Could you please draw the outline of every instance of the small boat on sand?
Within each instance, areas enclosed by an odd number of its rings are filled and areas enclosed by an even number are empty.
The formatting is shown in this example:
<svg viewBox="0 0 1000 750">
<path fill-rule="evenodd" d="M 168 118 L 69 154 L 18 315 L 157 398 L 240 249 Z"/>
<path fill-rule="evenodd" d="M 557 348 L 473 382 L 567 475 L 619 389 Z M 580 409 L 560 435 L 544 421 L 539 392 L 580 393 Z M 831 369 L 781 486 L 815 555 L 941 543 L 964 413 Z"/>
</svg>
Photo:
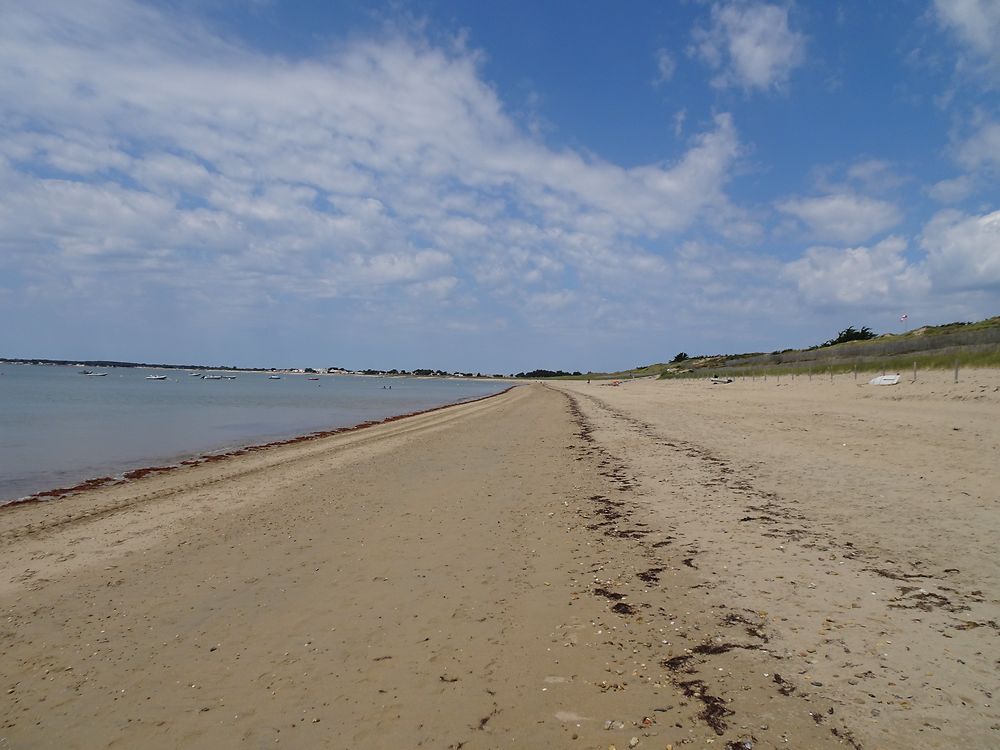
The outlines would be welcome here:
<svg viewBox="0 0 1000 750">
<path fill-rule="evenodd" d="M 897 373 L 893 375 L 884 375 L 876 377 L 870 380 L 868 384 L 872 385 L 889 386 L 899 384 L 900 380 L 900 375 Z"/>
</svg>

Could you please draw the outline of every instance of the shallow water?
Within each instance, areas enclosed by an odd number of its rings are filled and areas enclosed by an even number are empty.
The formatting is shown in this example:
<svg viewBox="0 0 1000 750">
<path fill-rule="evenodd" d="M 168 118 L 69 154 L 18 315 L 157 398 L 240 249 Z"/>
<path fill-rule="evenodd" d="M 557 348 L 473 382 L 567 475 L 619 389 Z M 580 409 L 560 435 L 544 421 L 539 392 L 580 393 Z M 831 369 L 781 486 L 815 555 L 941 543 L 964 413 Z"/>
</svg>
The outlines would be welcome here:
<svg viewBox="0 0 1000 750">
<path fill-rule="evenodd" d="M 189 376 L 188 371 L 127 368 L 96 369 L 107 377 L 85 377 L 77 367 L 0 364 L 0 503 L 56 487 L 74 485 L 86 479 L 122 473 L 139 467 L 169 463 L 200 455 L 393 416 L 472 399 L 503 390 L 508 384 L 496 381 L 324 376 L 312 382 L 303 375 L 285 375 L 278 381 L 259 373 L 238 373 L 236 380 L 207 380 Z M 165 381 L 146 381 L 149 374 L 168 375 Z"/>
</svg>

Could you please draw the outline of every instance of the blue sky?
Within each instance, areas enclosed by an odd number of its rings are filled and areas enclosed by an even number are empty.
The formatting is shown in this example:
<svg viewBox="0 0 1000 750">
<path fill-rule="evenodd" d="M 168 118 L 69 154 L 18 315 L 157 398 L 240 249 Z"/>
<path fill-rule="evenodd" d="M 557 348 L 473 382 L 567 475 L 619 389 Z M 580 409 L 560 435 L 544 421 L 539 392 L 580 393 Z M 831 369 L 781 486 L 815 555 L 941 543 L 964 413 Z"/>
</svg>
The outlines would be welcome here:
<svg viewBox="0 0 1000 750">
<path fill-rule="evenodd" d="M 850 324 L 891 332 L 914 326 L 1000 314 L 1000 0 L 917 0 L 889 3 L 719 2 L 269 2 L 265 0 L 0 2 L 0 356 L 49 356 L 277 366 L 426 367 L 504 372 L 535 368 L 614 369 L 670 359 L 674 354 L 769 350 L 818 343 Z"/>
</svg>

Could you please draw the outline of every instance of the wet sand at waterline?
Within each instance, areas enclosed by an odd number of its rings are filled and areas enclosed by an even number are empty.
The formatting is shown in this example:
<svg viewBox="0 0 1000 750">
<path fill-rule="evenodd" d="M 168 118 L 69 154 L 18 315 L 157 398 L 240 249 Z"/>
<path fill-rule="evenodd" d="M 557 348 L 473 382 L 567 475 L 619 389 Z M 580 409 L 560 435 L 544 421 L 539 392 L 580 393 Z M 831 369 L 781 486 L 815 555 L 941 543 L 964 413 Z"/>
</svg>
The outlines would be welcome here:
<svg viewBox="0 0 1000 750">
<path fill-rule="evenodd" d="M 980 370 L 955 386 L 945 379 L 881 388 L 856 385 L 848 375 L 835 382 L 632 382 L 616 388 L 582 383 L 523 386 L 491 399 L 318 440 L 285 446 L 0 512 L 0 665 L 0 736 L 9 748 L 178 747 L 648 747 L 715 746 L 830 748 L 990 747 L 1000 741 L 1000 713 L 994 707 L 999 612 L 996 556 L 1000 373 Z"/>
</svg>

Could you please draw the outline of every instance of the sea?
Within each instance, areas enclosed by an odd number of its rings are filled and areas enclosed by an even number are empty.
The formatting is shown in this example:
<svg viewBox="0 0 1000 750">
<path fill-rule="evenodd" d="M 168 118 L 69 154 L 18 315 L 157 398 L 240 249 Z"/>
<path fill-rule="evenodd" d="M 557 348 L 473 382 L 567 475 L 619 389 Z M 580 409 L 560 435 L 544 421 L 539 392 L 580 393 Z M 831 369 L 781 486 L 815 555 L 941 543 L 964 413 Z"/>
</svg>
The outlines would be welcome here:
<svg viewBox="0 0 1000 750">
<path fill-rule="evenodd" d="M 167 465 L 191 458 L 424 410 L 494 394 L 510 386 L 506 382 L 481 379 L 463 379 L 322 375 L 318 381 L 299 374 L 284 374 L 272 380 L 267 373 L 235 372 L 235 379 L 203 379 L 181 369 L 95 368 L 92 372 L 106 372 L 104 377 L 84 376 L 79 366 L 20 365 L 0 363 L 0 504 L 58 487 L 69 487 L 97 477 L 116 476 L 141 467 Z M 167 380 L 148 380 L 148 375 L 165 375 Z"/>
</svg>

